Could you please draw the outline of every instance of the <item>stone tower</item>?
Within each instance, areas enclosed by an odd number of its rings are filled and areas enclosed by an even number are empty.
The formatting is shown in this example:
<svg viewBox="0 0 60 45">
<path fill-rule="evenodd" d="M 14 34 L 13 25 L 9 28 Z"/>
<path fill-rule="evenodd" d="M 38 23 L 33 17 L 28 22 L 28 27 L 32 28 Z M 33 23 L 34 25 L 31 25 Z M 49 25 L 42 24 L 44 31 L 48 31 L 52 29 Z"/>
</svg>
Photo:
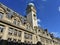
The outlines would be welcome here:
<svg viewBox="0 0 60 45">
<path fill-rule="evenodd" d="M 27 6 L 26 10 L 27 16 L 27 20 L 31 25 L 34 30 L 34 27 L 39 26 L 37 24 L 37 20 L 36 11 L 35 7 L 33 3 L 29 3 Z"/>
</svg>

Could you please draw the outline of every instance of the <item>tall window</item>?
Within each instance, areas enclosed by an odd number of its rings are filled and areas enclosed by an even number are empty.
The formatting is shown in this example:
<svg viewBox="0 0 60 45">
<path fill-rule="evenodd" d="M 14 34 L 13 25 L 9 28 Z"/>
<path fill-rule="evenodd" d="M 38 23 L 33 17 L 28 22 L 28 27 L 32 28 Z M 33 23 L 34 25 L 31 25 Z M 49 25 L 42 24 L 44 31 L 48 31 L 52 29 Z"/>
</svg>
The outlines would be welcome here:
<svg viewBox="0 0 60 45">
<path fill-rule="evenodd" d="M 0 19 L 4 18 L 3 17 L 3 13 L 0 12 Z"/>
<path fill-rule="evenodd" d="M 3 37 L 0 37 L 0 41 L 1 39 Z"/>
<path fill-rule="evenodd" d="M 9 28 L 9 30 L 8 34 L 11 35 L 13 34 L 13 28 Z"/>
<path fill-rule="evenodd" d="M 27 33 L 24 33 L 25 40 L 26 39 L 28 39 L 29 38 Z"/>
<path fill-rule="evenodd" d="M 18 20 L 17 25 L 20 26 L 20 21 L 19 22 Z"/>
<path fill-rule="evenodd" d="M 25 38 L 26 39 L 32 39 L 32 35 L 27 33 L 26 32 L 24 36 Z"/>
<path fill-rule="evenodd" d="M 17 22 L 15 18 L 13 23 L 16 25 Z"/>
<path fill-rule="evenodd" d="M 18 36 L 21 37 L 21 33 L 23 32 L 19 31 L 18 32 Z"/>
<path fill-rule="evenodd" d="M 14 29 L 14 35 L 17 36 L 17 31 L 18 30 Z"/>
<path fill-rule="evenodd" d="M 29 35 L 29 39 L 32 39 L 32 35 L 30 33 Z"/>
<path fill-rule="evenodd" d="M 0 25 L 0 32 L 2 33 L 4 29 L 4 28 L 5 27 Z"/>
</svg>

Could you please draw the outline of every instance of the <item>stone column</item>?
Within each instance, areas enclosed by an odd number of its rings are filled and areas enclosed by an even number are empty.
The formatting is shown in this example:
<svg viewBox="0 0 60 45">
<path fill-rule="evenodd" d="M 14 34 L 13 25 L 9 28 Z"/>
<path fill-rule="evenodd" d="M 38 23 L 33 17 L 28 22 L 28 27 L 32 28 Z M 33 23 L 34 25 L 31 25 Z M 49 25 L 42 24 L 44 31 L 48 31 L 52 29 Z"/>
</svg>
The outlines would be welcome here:
<svg viewBox="0 0 60 45">
<path fill-rule="evenodd" d="M 38 41 L 41 41 L 39 35 L 38 37 Z"/>
<path fill-rule="evenodd" d="M 21 42 L 24 42 L 24 32 L 23 30 L 21 35 L 22 37 L 21 38 Z"/>
<path fill-rule="evenodd" d="M 33 40 L 33 44 L 36 44 L 37 40 L 36 39 L 36 35 L 33 35 L 32 40 Z"/>
<path fill-rule="evenodd" d="M 6 25 L 4 29 L 2 38 L 3 40 L 7 40 L 8 36 L 7 38 L 8 34 L 8 26 Z"/>
<path fill-rule="evenodd" d="M 52 40 L 52 45 L 54 45 L 54 42 Z"/>
</svg>

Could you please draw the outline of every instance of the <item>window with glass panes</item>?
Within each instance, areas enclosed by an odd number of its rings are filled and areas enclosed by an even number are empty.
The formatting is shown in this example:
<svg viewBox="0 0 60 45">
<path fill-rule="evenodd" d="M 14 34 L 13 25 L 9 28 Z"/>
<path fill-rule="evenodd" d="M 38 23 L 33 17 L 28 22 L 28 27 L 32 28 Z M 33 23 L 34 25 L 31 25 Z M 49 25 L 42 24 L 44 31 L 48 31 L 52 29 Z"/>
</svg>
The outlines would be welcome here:
<svg viewBox="0 0 60 45">
<path fill-rule="evenodd" d="M 18 36 L 21 37 L 21 33 L 23 32 L 19 31 L 18 32 Z"/>
<path fill-rule="evenodd" d="M 4 18 L 3 17 L 3 13 L 0 12 L 0 19 Z"/>
<path fill-rule="evenodd" d="M 0 32 L 2 33 L 4 29 L 4 26 L 0 25 Z"/>
<path fill-rule="evenodd" d="M 13 28 L 9 28 L 8 34 L 11 35 L 13 34 Z"/>
<path fill-rule="evenodd" d="M 25 40 L 26 39 L 30 38 L 29 37 L 27 33 L 24 33 Z"/>
<path fill-rule="evenodd" d="M 20 26 L 20 21 L 19 22 L 18 20 L 17 25 Z"/>
<path fill-rule="evenodd" d="M 6 15 L 8 19 L 11 19 L 13 14 L 13 12 L 10 12 Z"/>
<path fill-rule="evenodd" d="M 29 35 L 29 39 L 32 39 L 32 35 L 30 33 Z"/>
<path fill-rule="evenodd" d="M 16 19 L 15 18 L 13 23 L 16 25 L 17 21 L 16 23 Z"/>
<path fill-rule="evenodd" d="M 17 31 L 18 30 L 14 29 L 14 35 L 17 36 Z"/>
</svg>

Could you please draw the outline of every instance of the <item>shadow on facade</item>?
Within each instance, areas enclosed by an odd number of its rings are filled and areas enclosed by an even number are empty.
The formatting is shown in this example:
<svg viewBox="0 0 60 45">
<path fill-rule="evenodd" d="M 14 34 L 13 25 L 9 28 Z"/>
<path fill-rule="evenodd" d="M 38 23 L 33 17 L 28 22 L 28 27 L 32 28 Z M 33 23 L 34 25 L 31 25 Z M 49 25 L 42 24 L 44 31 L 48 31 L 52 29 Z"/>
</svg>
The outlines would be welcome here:
<svg viewBox="0 0 60 45">
<path fill-rule="evenodd" d="M 39 40 L 36 45 L 42 45 L 42 44 Z"/>
<path fill-rule="evenodd" d="M 9 42 L 6 40 L 0 40 L 0 45 L 42 45 L 41 42 L 37 42 L 37 44 L 30 44 L 19 42 L 21 43 L 15 42 L 11 42 L 13 41 Z"/>
</svg>

